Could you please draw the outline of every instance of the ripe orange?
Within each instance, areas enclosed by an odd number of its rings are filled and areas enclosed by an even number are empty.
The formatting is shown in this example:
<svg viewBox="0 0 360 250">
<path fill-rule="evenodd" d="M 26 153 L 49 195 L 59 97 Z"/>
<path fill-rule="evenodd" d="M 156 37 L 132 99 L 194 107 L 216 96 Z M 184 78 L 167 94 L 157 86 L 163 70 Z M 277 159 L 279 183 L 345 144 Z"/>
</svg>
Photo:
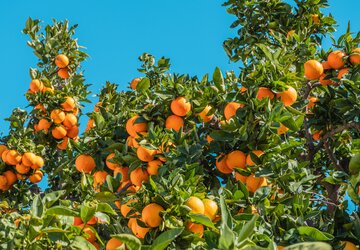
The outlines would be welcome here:
<svg viewBox="0 0 360 250">
<path fill-rule="evenodd" d="M 356 65 L 360 64 L 360 48 L 357 48 L 353 49 L 349 58 L 350 62 L 354 65 Z M 359 54 L 354 54 L 354 53 L 358 53 Z"/>
<path fill-rule="evenodd" d="M 65 116 L 65 118 L 63 122 L 63 125 L 67 127 L 68 128 L 70 128 L 76 125 L 78 120 L 76 116 L 75 115 L 71 113 L 67 113 Z"/>
<path fill-rule="evenodd" d="M 344 59 L 342 58 L 346 56 L 346 55 L 343 51 L 337 50 L 338 51 L 334 51 L 329 54 L 327 60 L 330 66 L 334 69 L 339 69 L 343 67 L 344 67 L 345 63 Z"/>
<path fill-rule="evenodd" d="M 280 135 L 284 134 L 285 133 L 289 130 L 286 126 L 281 123 L 280 122 L 280 126 L 277 130 L 277 134 Z"/>
<path fill-rule="evenodd" d="M 264 98 L 269 98 L 270 100 L 273 99 L 275 95 L 274 94 L 269 88 L 264 87 L 260 87 L 257 93 L 257 99 L 261 101 Z"/>
<path fill-rule="evenodd" d="M 56 66 L 60 68 L 64 68 L 68 66 L 69 64 L 69 60 L 67 56 L 63 54 L 58 54 L 55 60 L 55 62 Z"/>
<path fill-rule="evenodd" d="M 216 160 L 216 166 L 218 170 L 222 173 L 226 174 L 230 174 L 234 171 L 232 169 L 227 166 L 226 160 L 227 156 L 225 156 L 219 155 Z M 221 161 L 220 159 L 221 157 Z"/>
<path fill-rule="evenodd" d="M 16 175 L 13 171 L 9 170 L 8 170 L 4 172 L 3 175 L 4 176 L 6 177 L 7 181 L 7 185 L 10 186 L 11 186 L 18 180 Z"/>
<path fill-rule="evenodd" d="M 198 197 L 192 196 L 186 201 L 185 205 L 189 207 L 191 209 L 190 213 L 199 214 L 204 214 L 205 210 L 205 208 L 204 204 Z"/>
<path fill-rule="evenodd" d="M 8 191 L 8 181 L 6 177 L 2 175 L 0 175 L 0 190 L 6 191 L 7 189 Z"/>
<path fill-rule="evenodd" d="M 136 78 L 132 80 L 130 84 L 130 88 L 134 90 L 136 90 L 137 83 L 138 84 L 141 80 L 141 78 Z"/>
<path fill-rule="evenodd" d="M 296 90 L 292 87 L 291 86 L 287 86 L 287 90 L 283 91 L 284 92 L 277 93 L 277 97 L 280 98 L 280 101 L 283 102 L 284 106 L 290 106 L 294 104 L 296 102 L 297 98 L 297 94 Z"/>
<path fill-rule="evenodd" d="M 311 15 L 311 18 L 314 24 L 319 24 L 320 23 L 320 19 L 318 14 L 315 14 Z"/>
<path fill-rule="evenodd" d="M 5 162 L 5 163 L 10 165 L 10 163 L 8 163 L 7 159 L 7 155 L 10 150 L 6 149 L 6 151 L 5 149 L 1 155 L 2 161 Z"/>
<path fill-rule="evenodd" d="M 247 176 L 244 176 L 237 172 L 235 172 L 235 179 L 238 181 L 240 181 L 245 184 L 246 182 Z"/>
<path fill-rule="evenodd" d="M 92 171 L 96 166 L 96 165 L 95 161 L 93 157 L 89 155 L 85 155 L 85 154 L 83 155 L 79 155 L 76 160 L 75 162 L 76 168 L 79 172 L 89 173 L 93 172 Z"/>
<path fill-rule="evenodd" d="M 65 100 L 61 105 L 61 107 L 66 111 L 72 111 L 76 108 L 76 104 L 74 99 L 71 97 L 67 96 L 66 98 L 65 96 Z"/>
<path fill-rule="evenodd" d="M 107 243 L 106 246 L 106 250 L 115 250 L 119 247 L 123 245 L 123 242 L 115 238 L 111 238 Z"/>
<path fill-rule="evenodd" d="M 262 177 L 255 177 L 254 173 L 246 178 L 246 184 L 248 191 L 253 192 L 253 193 L 259 188 L 263 186 L 267 186 L 267 182 L 266 178 Z"/>
<path fill-rule="evenodd" d="M 85 132 L 87 132 L 92 128 L 95 126 L 95 122 L 94 119 L 89 119 L 87 125 L 86 130 L 85 128 Z"/>
<path fill-rule="evenodd" d="M 68 145 L 69 138 L 65 136 L 61 142 L 57 144 L 57 148 L 61 150 L 66 150 Z"/>
<path fill-rule="evenodd" d="M 137 200 L 135 199 L 131 199 L 124 204 L 120 206 L 120 211 L 123 217 L 127 217 L 128 213 L 131 211 L 132 207 L 128 206 L 132 203 L 137 202 Z"/>
<path fill-rule="evenodd" d="M 148 162 L 152 161 L 154 159 L 154 155 L 158 152 L 155 150 L 149 149 L 142 146 L 139 146 L 137 149 L 137 156 L 141 161 Z"/>
<path fill-rule="evenodd" d="M 50 128 L 51 125 L 51 121 L 50 123 L 47 119 L 41 119 L 38 123 L 37 130 L 39 131 L 43 130 L 47 133 L 49 128 Z"/>
<path fill-rule="evenodd" d="M 186 229 L 191 232 L 199 235 L 200 239 L 203 236 L 204 228 L 202 224 L 192 223 L 194 222 L 188 222 L 186 225 Z"/>
<path fill-rule="evenodd" d="M 158 160 L 153 160 L 149 162 L 148 161 L 147 167 L 147 171 L 149 174 L 150 175 L 156 175 L 158 174 L 158 170 L 159 168 L 163 163 L 162 161 Z"/>
<path fill-rule="evenodd" d="M 45 163 L 44 164 L 44 159 L 40 156 L 36 156 L 35 159 L 34 164 L 30 167 L 33 169 L 40 169 Z"/>
<path fill-rule="evenodd" d="M 248 89 L 244 86 L 241 86 L 240 91 L 242 93 L 246 92 L 247 90 Z"/>
<path fill-rule="evenodd" d="M 210 135 L 206 135 L 206 139 L 209 144 L 214 140 Z"/>
<path fill-rule="evenodd" d="M 115 177 L 119 174 L 121 174 L 122 175 L 121 180 L 121 182 L 124 182 L 129 180 L 129 176 L 128 171 L 129 173 L 129 168 L 127 167 L 116 167 L 114 170 L 114 177 Z"/>
<path fill-rule="evenodd" d="M 51 118 L 54 123 L 58 124 L 62 123 L 65 119 L 65 114 L 62 110 L 58 109 L 54 109 L 53 111 L 52 109 L 50 116 Z"/>
<path fill-rule="evenodd" d="M 358 249 L 355 244 L 349 241 L 343 241 L 341 242 L 344 248 L 344 250 L 356 250 Z"/>
<path fill-rule="evenodd" d="M 6 145 L 5 145 L 0 145 L 0 157 L 4 151 L 9 149 L 7 147 Z"/>
<path fill-rule="evenodd" d="M 99 106 L 102 106 L 102 102 L 97 102 L 94 107 L 94 112 L 99 112 L 100 110 L 99 111 Z"/>
<path fill-rule="evenodd" d="M 132 137 L 130 134 L 127 139 L 127 143 L 129 147 L 139 148 L 137 147 L 139 147 L 139 143 L 137 142 L 135 137 Z"/>
<path fill-rule="evenodd" d="M 332 69 L 332 68 L 329 63 L 328 61 L 324 61 L 326 62 L 322 62 L 323 69 L 326 70 Z"/>
<path fill-rule="evenodd" d="M 186 116 L 191 110 L 191 104 L 187 101 L 185 97 L 178 97 L 172 101 L 170 106 L 171 110 L 175 115 L 180 116 Z"/>
<path fill-rule="evenodd" d="M 311 96 L 308 98 L 309 104 L 308 102 L 307 108 L 310 109 L 314 108 L 315 104 L 318 100 L 317 97 L 313 96 Z"/>
<path fill-rule="evenodd" d="M 89 226 L 85 226 L 84 224 L 80 224 L 79 227 L 82 228 L 83 228 L 83 237 L 88 241 L 92 243 L 96 241 L 96 236 L 95 234 Z"/>
<path fill-rule="evenodd" d="M 349 70 L 349 68 L 344 68 L 340 70 L 339 71 L 337 77 L 338 79 L 342 79 L 344 75 L 348 74 Z"/>
<path fill-rule="evenodd" d="M 43 176 L 43 175 L 42 171 L 38 170 L 36 170 L 35 173 L 34 173 L 31 175 L 29 177 L 30 182 L 35 183 L 33 184 L 40 182 L 42 180 Z"/>
<path fill-rule="evenodd" d="M 68 69 L 64 68 L 60 69 L 59 69 L 57 73 L 60 78 L 65 79 L 69 78 L 70 77 Z"/>
<path fill-rule="evenodd" d="M 22 159 L 22 156 L 15 150 L 9 150 L 6 155 L 6 161 L 4 161 L 10 165 L 15 165 L 20 163 Z"/>
<path fill-rule="evenodd" d="M 105 171 L 103 170 L 101 171 L 96 171 L 93 176 L 94 178 L 94 180 L 93 185 L 95 189 L 98 185 L 102 186 L 104 182 L 105 184 L 106 178 L 108 175 L 109 174 Z"/>
<path fill-rule="evenodd" d="M 174 129 L 175 131 L 179 131 L 184 125 L 184 119 L 176 115 L 171 115 L 166 119 L 165 123 L 165 127 L 168 129 Z"/>
<path fill-rule="evenodd" d="M 243 108 L 245 106 L 242 104 L 234 102 L 232 102 L 228 103 L 225 107 L 224 111 L 224 115 L 226 120 L 230 120 L 233 116 L 235 116 L 237 111 L 239 108 Z"/>
<path fill-rule="evenodd" d="M 208 199 L 204 199 L 203 201 L 204 207 L 204 212 L 205 216 L 206 216 L 212 221 L 214 220 L 218 212 L 218 206 L 216 202 L 212 200 Z"/>
<path fill-rule="evenodd" d="M 23 154 L 22 159 L 22 164 L 26 166 L 30 167 L 35 163 L 36 155 L 34 153 L 30 152 L 27 152 Z"/>
<path fill-rule="evenodd" d="M 131 229 L 134 235 L 139 238 L 142 239 L 143 239 L 150 229 L 148 228 L 144 228 L 139 225 L 138 224 L 136 218 L 131 225 Z"/>
<path fill-rule="evenodd" d="M 128 120 L 126 124 L 126 129 L 129 135 L 130 135 L 136 138 L 139 135 L 136 133 L 145 132 L 146 132 L 148 128 L 147 122 L 135 123 L 139 116 L 134 116 Z"/>
<path fill-rule="evenodd" d="M 321 75 L 322 75 L 324 70 L 322 65 L 319 61 L 315 60 L 308 60 L 304 65 L 305 77 L 310 80 L 315 80 L 319 79 Z"/>
<path fill-rule="evenodd" d="M 148 172 L 140 167 L 134 170 L 130 173 L 130 179 L 131 183 L 137 186 L 141 186 L 142 182 L 147 182 L 149 180 L 149 176 Z"/>
<path fill-rule="evenodd" d="M 109 169 L 113 170 L 121 165 L 119 165 L 119 164 L 108 161 L 115 157 L 115 153 L 110 153 L 106 158 L 106 165 Z"/>
<path fill-rule="evenodd" d="M 30 170 L 30 166 L 26 166 L 21 163 L 18 163 L 15 168 L 16 168 L 16 171 L 20 174 L 27 174 Z"/>
<path fill-rule="evenodd" d="M 73 139 L 78 136 L 79 132 L 79 130 L 78 126 L 72 126 L 72 127 L 67 129 L 67 131 L 66 136 L 72 139 Z"/>
<path fill-rule="evenodd" d="M 144 207 L 144 208 L 142 211 L 141 218 L 147 226 L 152 227 L 159 227 L 163 219 L 162 218 L 160 215 L 160 212 L 164 211 L 164 208 L 161 206 L 155 203 L 151 203 Z"/>
<path fill-rule="evenodd" d="M 320 77 L 320 82 L 322 86 L 327 86 L 333 84 L 333 81 L 330 79 L 326 79 L 324 78 L 328 76 L 326 74 L 322 74 Z"/>
<path fill-rule="evenodd" d="M 254 166 L 256 164 L 252 161 L 251 156 L 251 154 L 248 154 L 246 158 L 246 165 L 250 166 Z M 252 153 L 256 155 L 258 157 L 262 156 L 264 153 L 263 151 L 259 150 L 253 150 Z"/>
<path fill-rule="evenodd" d="M 212 108 L 212 107 L 208 105 L 198 114 L 199 116 L 203 122 L 209 122 L 214 116 L 214 114 L 210 115 L 208 115 L 208 114 Z"/>
<path fill-rule="evenodd" d="M 226 162 L 227 167 L 233 170 L 235 168 L 240 168 L 244 169 L 246 166 L 246 154 L 239 150 L 236 150 L 231 152 L 227 155 Z"/>
<path fill-rule="evenodd" d="M 35 93 L 42 90 L 44 87 L 43 83 L 39 80 L 37 79 L 33 79 L 30 83 L 30 90 L 34 93 Z"/>
<path fill-rule="evenodd" d="M 67 131 L 66 128 L 62 125 L 58 126 L 57 126 L 52 129 L 52 136 L 56 139 L 62 139 L 67 135 Z"/>
<path fill-rule="evenodd" d="M 321 135 L 322 131 L 317 131 L 315 133 L 314 131 L 312 138 L 314 139 L 312 140 L 319 141 L 321 139 Z"/>
</svg>

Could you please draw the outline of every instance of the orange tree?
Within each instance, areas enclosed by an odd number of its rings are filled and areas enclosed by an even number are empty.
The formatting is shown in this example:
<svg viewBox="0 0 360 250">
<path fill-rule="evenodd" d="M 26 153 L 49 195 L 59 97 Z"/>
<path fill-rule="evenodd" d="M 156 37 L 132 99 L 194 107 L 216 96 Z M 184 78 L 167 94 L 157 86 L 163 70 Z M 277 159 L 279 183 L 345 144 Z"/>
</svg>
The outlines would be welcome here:
<svg viewBox="0 0 360 250">
<path fill-rule="evenodd" d="M 15 109 L 10 119 L 10 134 L 1 139 L 0 194 L 0 247 L 6 249 L 282 249 L 332 249 L 355 249 L 360 243 L 359 195 L 360 181 L 359 66 L 360 62 L 359 35 L 354 37 L 349 28 L 327 51 L 321 49 L 322 39 L 331 36 L 335 23 L 332 17 L 323 14 L 319 9 L 327 7 L 327 1 L 308 0 L 296 1 L 291 5 L 280 0 L 260 1 L 232 0 L 224 3 L 228 12 L 237 17 L 231 28 L 238 28 L 238 36 L 224 41 L 224 48 L 231 61 L 240 63 L 241 71 L 239 75 L 216 68 L 213 74 L 200 78 L 182 74 L 169 74 L 170 60 L 166 58 L 155 59 L 151 54 L 140 55 L 140 75 L 129 83 L 130 91 L 118 91 L 116 84 L 107 82 L 98 95 L 99 100 L 88 115 L 86 130 L 79 134 L 79 120 L 89 92 L 80 65 L 87 56 L 73 37 L 76 26 L 69 27 L 67 22 L 55 22 L 42 30 L 38 20 L 28 19 L 24 31 L 30 38 L 28 44 L 39 59 L 37 68 L 29 70 L 31 78 L 27 97 L 30 107 L 27 111 Z M 46 172 L 49 187 L 42 191 L 37 185 Z M 355 211 L 348 211 L 348 202 L 356 204 Z"/>
</svg>

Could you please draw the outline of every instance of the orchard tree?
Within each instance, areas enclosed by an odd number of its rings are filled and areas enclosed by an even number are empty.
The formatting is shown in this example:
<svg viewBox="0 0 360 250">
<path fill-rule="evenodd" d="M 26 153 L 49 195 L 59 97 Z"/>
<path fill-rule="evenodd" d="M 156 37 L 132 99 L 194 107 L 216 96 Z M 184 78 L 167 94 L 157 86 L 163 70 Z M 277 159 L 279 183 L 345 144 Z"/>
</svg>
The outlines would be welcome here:
<svg viewBox="0 0 360 250">
<path fill-rule="evenodd" d="M 150 54 L 144 53 L 139 58 L 141 65 L 138 76 L 129 82 L 129 91 L 119 91 L 114 83 L 106 82 L 99 94 L 93 112 L 84 115 L 82 109 L 90 93 L 81 66 L 87 55 L 74 37 L 76 26 L 56 21 L 42 29 L 40 21 L 29 18 L 23 31 L 30 39 L 28 43 L 38 58 L 37 68 L 30 68 L 29 91 L 25 94 L 30 106 L 27 110 L 15 109 L 9 119 L 9 134 L 1 138 L 0 153 L 0 249 L 279 249 L 357 249 L 360 244 L 360 47 L 360 34 L 354 35 L 350 29 L 336 40 L 332 37 L 336 21 L 320 11 L 328 5 L 326 0 L 296 0 L 290 4 L 280 0 L 230 0 L 223 4 L 236 19 L 230 27 L 238 29 L 237 36 L 224 41 L 223 47 L 230 60 L 239 65 L 242 73 L 224 72 L 218 68 L 211 74 L 200 78 L 182 74 L 169 74 L 170 60 L 164 57 L 157 60 Z M 85 131 L 79 131 L 79 117 L 89 117 Z M 41 190 L 37 184 L 46 176 L 48 183 L 46 190 Z M 322 47 L 323 39 L 332 39 L 332 47 L 327 49 Z M 355 210 L 349 210 L 349 203 L 355 204 Z"/>
</svg>

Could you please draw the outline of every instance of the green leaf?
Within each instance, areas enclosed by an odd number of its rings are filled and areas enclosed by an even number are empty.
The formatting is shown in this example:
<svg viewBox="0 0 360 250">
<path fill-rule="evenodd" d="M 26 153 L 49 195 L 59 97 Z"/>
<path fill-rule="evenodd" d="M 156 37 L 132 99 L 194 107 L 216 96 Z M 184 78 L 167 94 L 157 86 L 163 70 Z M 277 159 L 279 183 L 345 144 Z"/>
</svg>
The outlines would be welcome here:
<svg viewBox="0 0 360 250">
<path fill-rule="evenodd" d="M 239 240 L 239 242 L 243 241 L 248 238 L 250 237 L 250 235 L 254 234 L 255 223 L 258 218 L 258 215 L 254 215 L 251 220 L 246 223 L 242 228 L 239 234 L 238 242 Z"/>
<path fill-rule="evenodd" d="M 139 239 L 132 235 L 128 234 L 119 234 L 115 235 L 111 235 L 112 238 L 116 238 L 120 240 L 126 245 L 127 249 L 132 250 L 140 250 L 141 248 L 141 242 Z"/>
<path fill-rule="evenodd" d="M 43 212 L 44 208 L 44 206 L 42 202 L 42 198 L 41 200 L 40 195 L 36 195 L 34 198 L 32 205 L 31 211 L 32 209 L 32 215 L 38 217 L 42 217 Z"/>
<path fill-rule="evenodd" d="M 105 191 L 107 192 L 100 192 L 96 194 L 95 194 L 94 198 L 100 201 L 101 202 L 110 202 L 118 200 L 118 198 L 111 192 Z"/>
<path fill-rule="evenodd" d="M 225 88 L 224 79 L 220 69 L 217 67 L 216 67 L 214 72 L 213 75 L 213 80 L 215 84 L 216 87 L 222 92 L 226 91 L 225 90 Z"/>
<path fill-rule="evenodd" d="M 80 211 L 80 215 L 81 219 L 84 223 L 85 224 L 94 216 L 96 209 L 95 207 L 89 207 L 85 205 L 81 205 Z"/>
<path fill-rule="evenodd" d="M 326 241 L 327 240 L 331 240 L 335 237 L 334 236 L 328 233 L 322 232 L 319 230 L 313 227 L 305 226 L 301 226 L 297 228 L 298 233 L 301 235 L 305 235 L 311 237 L 316 240 Z"/>
<path fill-rule="evenodd" d="M 54 191 L 45 195 L 42 200 L 46 208 L 47 208 L 51 207 L 54 203 L 58 201 L 60 197 L 64 195 L 67 192 L 64 190 L 60 190 L 58 191 Z"/>
<path fill-rule="evenodd" d="M 142 78 L 140 82 L 136 85 L 136 90 L 140 92 L 144 92 L 149 89 L 150 85 L 150 82 L 149 78 L 143 77 L 145 78 Z"/>
<path fill-rule="evenodd" d="M 224 196 L 220 196 L 220 200 L 221 216 L 222 220 L 221 221 L 220 231 L 219 244 L 219 249 L 224 250 L 231 249 L 234 247 L 235 237 L 234 232 L 233 234 L 232 227 L 233 225 L 232 218 L 228 210 L 228 208 L 223 197 Z"/>
<path fill-rule="evenodd" d="M 330 250 L 332 249 L 331 245 L 328 244 L 323 242 L 302 242 L 304 243 L 300 243 L 288 246 L 283 249 L 285 250 Z"/>
<path fill-rule="evenodd" d="M 152 245 L 152 249 L 155 250 L 162 250 L 166 248 L 169 244 L 183 232 L 184 228 L 174 228 L 176 229 L 171 229 L 160 234 L 154 241 Z"/>
<path fill-rule="evenodd" d="M 63 206 L 55 206 L 50 208 L 46 211 L 46 215 L 55 215 L 70 216 L 74 216 L 74 217 L 79 215 L 78 213 L 74 211 L 67 207 Z"/>
<path fill-rule="evenodd" d="M 215 227 L 213 223 L 207 216 L 199 214 L 191 214 L 189 215 L 192 220 L 197 223 L 199 223 L 205 226 L 215 229 Z"/>
<path fill-rule="evenodd" d="M 293 131 L 298 131 L 300 129 L 297 125 L 297 124 L 293 118 L 291 117 L 281 122 L 282 124 L 288 128 Z"/>
<path fill-rule="evenodd" d="M 88 250 L 96 250 L 95 246 L 94 246 L 84 238 L 80 236 L 76 236 L 70 246 L 71 248 L 71 249 Z"/>
<path fill-rule="evenodd" d="M 117 214 L 111 206 L 107 203 L 99 203 L 96 208 L 97 213 L 98 212 L 101 212 L 114 215 L 118 215 Z"/>
</svg>

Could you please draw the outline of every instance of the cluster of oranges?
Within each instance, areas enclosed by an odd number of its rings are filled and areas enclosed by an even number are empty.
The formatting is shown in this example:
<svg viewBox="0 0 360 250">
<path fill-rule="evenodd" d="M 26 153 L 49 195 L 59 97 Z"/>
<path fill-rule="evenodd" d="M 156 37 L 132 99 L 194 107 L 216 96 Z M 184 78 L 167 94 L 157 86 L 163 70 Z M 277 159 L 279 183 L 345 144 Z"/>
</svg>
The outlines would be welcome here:
<svg viewBox="0 0 360 250">
<path fill-rule="evenodd" d="M 56 65 L 59 69 L 57 71 L 58 76 L 61 78 L 65 79 L 69 78 L 69 73 L 70 69 L 68 68 L 69 62 L 69 60 L 67 56 L 63 54 L 60 54 L 56 57 L 55 62 Z"/>
<path fill-rule="evenodd" d="M 97 244 L 97 239 L 95 234 L 94 231 L 96 230 L 91 227 L 99 222 L 98 221 L 97 217 L 93 216 L 86 224 L 82 221 L 80 217 L 74 217 L 74 220 L 73 225 L 78 227 L 83 230 L 82 231 L 83 236 L 86 240 L 92 244 L 93 244 L 96 249 L 100 249 L 100 247 L 98 243 Z"/>
<path fill-rule="evenodd" d="M 23 155 L 14 149 L 9 149 L 4 145 L 0 145 L 0 150 L 2 161 L 10 168 L 0 175 L 0 190 L 5 191 L 9 190 L 18 180 L 25 180 L 27 177 L 31 183 L 37 183 L 41 181 L 43 174 L 40 168 L 44 165 L 44 161 L 42 157 L 35 154 L 31 152 L 25 152 Z"/>
<path fill-rule="evenodd" d="M 46 86 L 41 80 L 37 79 L 33 79 L 30 83 L 28 93 L 34 94 L 38 92 L 43 92 L 54 93 L 54 88 L 51 86 Z"/>
</svg>

